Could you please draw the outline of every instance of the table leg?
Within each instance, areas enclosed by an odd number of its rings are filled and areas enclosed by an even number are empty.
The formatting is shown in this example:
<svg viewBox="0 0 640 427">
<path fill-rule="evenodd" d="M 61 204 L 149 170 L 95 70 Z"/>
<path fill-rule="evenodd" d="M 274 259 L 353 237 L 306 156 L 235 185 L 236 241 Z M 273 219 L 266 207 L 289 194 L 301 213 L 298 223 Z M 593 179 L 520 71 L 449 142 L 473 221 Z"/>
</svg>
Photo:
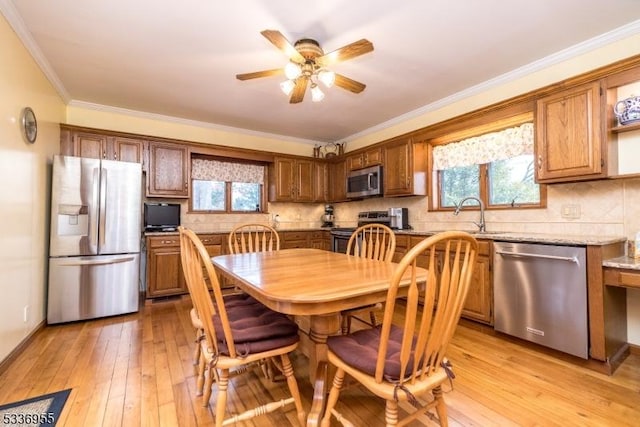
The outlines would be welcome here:
<svg viewBox="0 0 640 427">
<path fill-rule="evenodd" d="M 307 427 L 318 426 L 323 416 L 326 403 L 326 395 L 328 390 L 329 376 L 329 367 L 327 361 L 327 348 L 326 341 L 328 336 L 340 333 L 340 317 L 339 313 L 327 315 L 312 315 L 310 319 L 310 338 L 313 344 L 309 356 L 309 373 L 311 382 L 314 386 L 314 390 L 312 406 L 307 419 Z"/>
</svg>

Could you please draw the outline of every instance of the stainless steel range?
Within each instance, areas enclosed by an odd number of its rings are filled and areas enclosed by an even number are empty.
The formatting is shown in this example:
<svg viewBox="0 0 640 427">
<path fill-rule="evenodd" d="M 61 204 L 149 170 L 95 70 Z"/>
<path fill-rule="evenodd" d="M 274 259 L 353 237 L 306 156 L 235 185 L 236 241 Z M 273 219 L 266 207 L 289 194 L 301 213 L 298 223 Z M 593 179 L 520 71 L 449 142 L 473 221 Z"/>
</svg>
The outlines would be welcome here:
<svg viewBox="0 0 640 427">
<path fill-rule="evenodd" d="M 348 241 L 351 236 L 356 229 L 356 227 L 351 227 L 347 228 L 333 228 L 331 231 L 332 242 L 331 243 L 332 251 L 335 252 L 346 253 Z M 377 223 L 389 226 L 391 221 L 388 211 L 365 211 L 358 214 L 358 227 L 368 224 Z"/>
</svg>

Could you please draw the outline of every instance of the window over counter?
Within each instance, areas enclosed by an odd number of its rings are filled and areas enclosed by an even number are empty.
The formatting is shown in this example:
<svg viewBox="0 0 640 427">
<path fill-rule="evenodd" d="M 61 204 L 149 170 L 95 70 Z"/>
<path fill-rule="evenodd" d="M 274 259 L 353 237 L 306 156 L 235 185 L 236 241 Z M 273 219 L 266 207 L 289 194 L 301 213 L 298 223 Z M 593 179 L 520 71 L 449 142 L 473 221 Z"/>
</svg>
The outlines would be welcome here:
<svg viewBox="0 0 640 427">
<path fill-rule="evenodd" d="M 454 209 L 462 198 L 473 196 L 481 199 L 487 209 L 502 209 L 545 206 L 546 201 L 544 187 L 535 183 L 534 126 L 530 114 L 525 114 L 509 120 L 496 122 L 473 130 L 447 135 L 430 141 L 432 152 L 433 197 L 431 205 L 434 210 L 443 209 Z"/>
<path fill-rule="evenodd" d="M 264 183 L 265 179 L 265 165 L 260 163 L 246 162 L 239 160 L 224 160 L 208 157 L 193 157 L 191 167 L 191 183 L 192 187 L 191 212 L 210 213 L 228 213 L 261 212 L 266 211 Z"/>
</svg>

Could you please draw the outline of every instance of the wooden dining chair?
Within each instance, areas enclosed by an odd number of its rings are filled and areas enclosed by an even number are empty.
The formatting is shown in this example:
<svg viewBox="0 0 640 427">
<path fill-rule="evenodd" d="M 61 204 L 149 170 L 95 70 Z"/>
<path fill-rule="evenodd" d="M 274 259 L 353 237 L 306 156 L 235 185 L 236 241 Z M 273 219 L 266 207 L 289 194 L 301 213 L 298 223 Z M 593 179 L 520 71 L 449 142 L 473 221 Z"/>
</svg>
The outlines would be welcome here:
<svg viewBox="0 0 640 427">
<path fill-rule="evenodd" d="M 387 426 L 405 425 L 435 407 L 441 426 L 448 426 L 447 411 L 441 385 L 448 380 L 451 367 L 445 358 L 447 348 L 456 328 L 472 277 L 477 254 L 477 241 L 465 232 L 451 231 L 437 234 L 425 239 L 407 252 L 393 273 L 385 303 L 384 315 L 381 326 L 357 331 L 347 335 L 330 336 L 327 340 L 329 362 L 337 368 L 328 399 L 326 411 L 321 426 L 329 427 L 332 414 L 339 420 L 345 418 L 335 409 L 346 373 L 377 396 L 385 400 L 385 421 Z M 426 283 L 416 279 L 416 269 L 426 258 L 428 273 Z M 406 290 L 406 299 L 399 298 L 401 277 L 408 272 L 412 280 Z M 407 401 L 418 409 L 399 419 L 399 402 Z M 402 324 L 395 324 L 393 319 L 404 319 Z"/>
<path fill-rule="evenodd" d="M 265 224 L 249 223 L 237 226 L 229 233 L 228 240 L 228 246 L 229 252 L 233 254 L 242 253 L 275 251 L 280 249 L 280 240 L 277 231 L 272 227 Z"/>
<path fill-rule="evenodd" d="M 367 224 L 356 229 L 351 236 L 347 244 L 347 254 L 359 257 L 388 262 L 391 262 L 395 251 L 396 243 L 396 238 L 393 230 L 382 224 Z M 382 304 L 375 304 L 350 310 L 346 310 L 341 313 L 342 318 L 341 323 L 342 333 L 346 334 L 350 332 L 352 319 L 355 318 L 371 327 L 377 325 L 376 312 L 380 312 L 382 308 Z M 369 316 L 370 323 L 361 318 L 362 315 Z"/>
<path fill-rule="evenodd" d="M 295 405 L 300 426 L 304 426 L 306 422 L 306 414 L 303 407 L 297 383 L 289 357 L 289 354 L 297 348 L 299 340 L 297 325 L 285 315 L 271 310 L 259 303 L 249 305 L 229 306 L 225 305 L 221 287 L 215 271 L 205 247 L 193 231 L 179 227 L 182 265 L 188 289 L 203 327 L 204 337 L 201 341 L 201 364 L 205 379 L 203 404 L 208 407 L 214 383 L 217 389 L 216 401 L 214 414 L 216 427 L 246 420 L 283 408 L 292 403 Z M 266 359 L 271 359 L 273 363 L 282 373 L 286 379 L 291 397 L 270 402 L 225 419 L 230 373 L 245 374 L 247 366 Z M 205 280 L 205 273 L 212 287 L 213 299 Z"/>
</svg>

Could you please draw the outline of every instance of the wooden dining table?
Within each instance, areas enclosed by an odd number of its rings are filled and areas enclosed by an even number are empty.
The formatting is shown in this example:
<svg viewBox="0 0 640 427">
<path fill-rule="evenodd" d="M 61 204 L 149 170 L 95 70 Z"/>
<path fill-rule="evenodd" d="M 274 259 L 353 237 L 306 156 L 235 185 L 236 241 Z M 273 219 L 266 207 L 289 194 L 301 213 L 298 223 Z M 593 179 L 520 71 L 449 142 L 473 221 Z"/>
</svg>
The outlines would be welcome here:
<svg viewBox="0 0 640 427">
<path fill-rule="evenodd" d="M 295 316 L 309 316 L 311 347 L 309 351 L 309 373 L 314 392 L 312 407 L 307 420 L 307 426 L 317 426 L 322 418 L 325 406 L 329 372 L 326 341 L 328 336 L 340 334 L 340 311 L 385 301 L 391 277 L 397 264 L 363 258 L 318 249 L 300 248 L 275 251 L 215 256 L 211 260 L 218 271 L 232 280 L 236 286 L 273 310 Z M 420 268 L 418 280 L 426 280 L 427 271 Z"/>
</svg>

